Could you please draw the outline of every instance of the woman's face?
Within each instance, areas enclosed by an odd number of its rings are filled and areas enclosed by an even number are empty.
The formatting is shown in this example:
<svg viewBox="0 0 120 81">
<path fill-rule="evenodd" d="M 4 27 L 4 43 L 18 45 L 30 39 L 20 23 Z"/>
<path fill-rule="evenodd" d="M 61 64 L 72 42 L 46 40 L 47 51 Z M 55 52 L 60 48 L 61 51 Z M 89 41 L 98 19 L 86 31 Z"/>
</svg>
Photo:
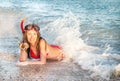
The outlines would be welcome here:
<svg viewBox="0 0 120 81">
<path fill-rule="evenodd" d="M 33 29 L 29 30 L 27 32 L 27 38 L 29 43 L 34 45 L 37 39 L 37 32 Z"/>
</svg>

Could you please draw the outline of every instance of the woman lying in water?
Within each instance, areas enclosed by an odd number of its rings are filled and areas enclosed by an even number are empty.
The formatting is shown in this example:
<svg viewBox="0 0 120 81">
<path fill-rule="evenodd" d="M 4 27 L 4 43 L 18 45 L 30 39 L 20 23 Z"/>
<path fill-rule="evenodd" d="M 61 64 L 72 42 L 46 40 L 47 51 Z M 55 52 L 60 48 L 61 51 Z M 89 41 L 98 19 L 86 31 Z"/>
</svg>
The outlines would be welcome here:
<svg viewBox="0 0 120 81">
<path fill-rule="evenodd" d="M 51 45 L 47 43 L 45 39 L 40 36 L 40 32 L 39 31 L 40 29 L 38 25 L 34 24 L 29 24 L 25 26 L 23 34 L 23 39 L 19 46 L 20 46 L 20 56 L 19 61 L 21 62 L 17 63 L 17 65 L 26 64 L 46 64 L 46 60 L 48 59 L 61 61 L 59 60 L 62 60 L 64 57 L 64 55 L 60 46 L 55 45 Z M 37 59 L 39 60 L 33 61 L 27 61 L 27 58 Z"/>
</svg>

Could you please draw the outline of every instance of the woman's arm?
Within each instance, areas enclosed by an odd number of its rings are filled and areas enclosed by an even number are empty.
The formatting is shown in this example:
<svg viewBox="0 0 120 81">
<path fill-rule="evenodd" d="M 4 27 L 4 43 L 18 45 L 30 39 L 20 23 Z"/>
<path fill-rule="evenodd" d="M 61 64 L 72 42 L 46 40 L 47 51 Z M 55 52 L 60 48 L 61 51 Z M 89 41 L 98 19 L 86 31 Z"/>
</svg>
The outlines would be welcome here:
<svg viewBox="0 0 120 81">
<path fill-rule="evenodd" d="M 22 62 L 26 61 L 27 57 L 27 52 L 25 50 L 21 50 L 20 55 L 19 61 Z"/>
<path fill-rule="evenodd" d="M 26 61 L 27 57 L 27 51 L 28 47 L 29 47 L 27 43 L 20 43 L 20 56 L 19 61 L 22 62 Z"/>
<path fill-rule="evenodd" d="M 40 52 L 41 62 L 45 64 L 46 64 L 46 57 L 47 53 L 46 55 L 47 51 L 46 53 L 46 45 L 47 47 L 46 43 L 47 44 L 45 40 L 43 39 L 41 39 L 40 42 L 40 50 L 41 54 Z"/>
</svg>

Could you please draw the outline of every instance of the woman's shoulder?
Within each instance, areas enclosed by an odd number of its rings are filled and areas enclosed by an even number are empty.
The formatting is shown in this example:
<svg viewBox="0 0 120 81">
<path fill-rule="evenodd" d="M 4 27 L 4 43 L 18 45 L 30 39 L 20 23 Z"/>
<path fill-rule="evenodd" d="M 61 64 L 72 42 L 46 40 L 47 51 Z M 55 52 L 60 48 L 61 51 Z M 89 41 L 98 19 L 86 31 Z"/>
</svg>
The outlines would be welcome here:
<svg viewBox="0 0 120 81">
<path fill-rule="evenodd" d="M 45 39 L 41 37 L 40 38 L 40 42 L 39 40 L 40 44 L 46 44 L 47 43 Z"/>
<path fill-rule="evenodd" d="M 40 42 L 46 42 L 46 40 L 42 37 L 40 37 Z"/>
</svg>

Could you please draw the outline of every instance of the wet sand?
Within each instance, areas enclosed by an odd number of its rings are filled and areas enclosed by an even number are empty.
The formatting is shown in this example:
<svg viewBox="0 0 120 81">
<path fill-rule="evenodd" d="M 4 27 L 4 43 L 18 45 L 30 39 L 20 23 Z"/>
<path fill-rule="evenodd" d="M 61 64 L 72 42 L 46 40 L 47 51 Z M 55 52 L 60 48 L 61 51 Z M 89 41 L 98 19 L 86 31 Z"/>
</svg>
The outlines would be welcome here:
<svg viewBox="0 0 120 81">
<path fill-rule="evenodd" d="M 18 60 L 18 54 L 0 54 L 0 81 L 108 81 L 101 78 L 97 77 L 91 78 L 90 75 L 91 73 L 87 70 L 82 70 L 80 66 L 76 64 L 71 62 L 51 61 L 47 61 L 47 64 L 43 65 L 31 65 L 21 66 L 17 66 L 15 65 Z M 114 79 L 110 79 L 109 81 L 120 81 L 120 78 L 116 78 Z"/>
</svg>

